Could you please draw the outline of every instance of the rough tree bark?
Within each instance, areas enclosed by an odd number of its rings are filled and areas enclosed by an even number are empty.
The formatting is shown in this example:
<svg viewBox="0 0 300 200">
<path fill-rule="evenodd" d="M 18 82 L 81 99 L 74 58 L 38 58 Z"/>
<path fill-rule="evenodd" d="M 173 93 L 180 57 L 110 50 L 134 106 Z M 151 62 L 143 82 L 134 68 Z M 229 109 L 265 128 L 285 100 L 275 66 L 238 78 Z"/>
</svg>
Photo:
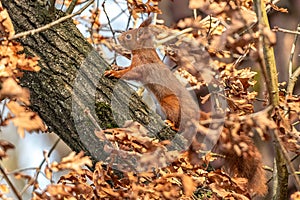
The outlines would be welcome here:
<svg viewBox="0 0 300 200">
<path fill-rule="evenodd" d="M 21 80 L 22 85 L 30 89 L 32 106 L 33 110 L 37 111 L 49 128 L 49 130 L 54 132 L 69 146 L 75 151 L 83 151 L 95 161 L 103 159 L 108 155 L 103 152 L 103 145 L 94 134 L 94 130 L 98 128 L 93 124 L 93 118 L 86 116 L 95 114 L 101 128 L 115 127 L 116 123 L 113 118 L 111 107 L 111 99 L 117 80 L 112 80 L 102 76 L 103 73 L 109 66 L 101 56 L 93 50 L 92 46 L 88 43 L 73 23 L 71 19 L 62 23 L 52 27 L 45 31 L 23 38 L 18 41 L 24 46 L 25 52 L 29 55 L 40 57 L 39 64 L 42 68 L 39 73 L 26 72 Z M 121 88 L 115 100 L 116 105 L 122 105 L 117 108 L 123 115 L 118 115 L 118 122 L 122 123 L 129 117 L 124 113 L 129 113 L 129 116 L 133 119 L 148 127 L 149 131 L 161 139 L 166 139 L 172 136 L 174 132 L 164 125 L 160 117 L 148 108 L 133 91 L 129 92 L 130 88 L 125 83 L 117 85 Z M 8 11 L 12 20 L 17 33 L 37 28 L 56 20 L 64 14 L 60 11 L 56 10 L 55 15 L 40 5 L 37 0 L 6 0 L 1 2 Z M 129 110 L 121 104 L 128 99 L 130 104 Z M 84 112 L 89 109 L 91 112 Z M 156 130 L 160 130 L 157 134 Z"/>
</svg>

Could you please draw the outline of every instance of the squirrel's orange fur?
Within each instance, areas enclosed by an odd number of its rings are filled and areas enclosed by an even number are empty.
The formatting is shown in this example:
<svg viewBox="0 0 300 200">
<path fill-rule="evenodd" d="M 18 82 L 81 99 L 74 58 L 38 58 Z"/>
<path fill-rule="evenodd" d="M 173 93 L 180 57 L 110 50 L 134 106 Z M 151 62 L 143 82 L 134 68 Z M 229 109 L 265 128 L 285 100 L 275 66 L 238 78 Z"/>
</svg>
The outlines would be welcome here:
<svg viewBox="0 0 300 200">
<path fill-rule="evenodd" d="M 185 88 L 176 78 L 166 65 L 160 60 L 153 43 L 153 34 L 149 26 L 151 22 L 151 17 L 141 24 L 139 28 L 122 33 L 118 38 L 121 45 L 132 52 L 132 61 L 130 66 L 121 70 L 110 70 L 105 72 L 105 75 L 110 77 L 121 78 L 128 80 L 137 80 L 144 84 L 145 87 L 152 92 L 159 103 L 167 119 L 171 121 L 177 129 L 181 125 L 179 124 L 185 125 L 186 122 L 195 119 L 199 116 L 199 110 L 198 106 L 190 94 Z"/>
</svg>

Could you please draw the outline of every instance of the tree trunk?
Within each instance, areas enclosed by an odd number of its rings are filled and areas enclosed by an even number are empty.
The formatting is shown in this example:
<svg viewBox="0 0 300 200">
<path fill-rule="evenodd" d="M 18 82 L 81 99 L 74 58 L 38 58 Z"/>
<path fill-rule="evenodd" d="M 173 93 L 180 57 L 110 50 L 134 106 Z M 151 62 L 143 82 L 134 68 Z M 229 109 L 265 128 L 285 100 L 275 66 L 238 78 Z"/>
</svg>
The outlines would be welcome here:
<svg viewBox="0 0 300 200">
<path fill-rule="evenodd" d="M 32 106 L 33 110 L 37 111 L 48 127 L 50 131 L 54 132 L 69 146 L 76 152 L 83 151 L 88 155 L 92 157 L 93 161 L 103 160 L 108 156 L 103 150 L 104 142 L 100 142 L 93 132 L 101 127 L 103 129 L 122 125 L 125 121 L 130 119 L 135 120 L 146 126 L 151 134 L 161 139 L 168 139 L 175 133 L 163 124 L 164 123 L 157 114 L 153 113 L 128 86 L 121 81 L 113 80 L 103 77 L 103 72 L 110 67 L 101 56 L 93 50 L 92 46 L 87 42 L 71 20 L 67 20 L 44 31 L 19 40 L 24 47 L 26 55 L 36 56 L 40 57 L 39 64 L 42 70 L 38 73 L 26 72 L 21 80 L 22 85 L 30 89 Z M 64 14 L 56 9 L 55 14 L 51 13 L 45 8 L 39 5 L 38 1 L 30 0 L 6 0 L 1 2 L 8 11 L 12 20 L 17 33 L 37 28 L 56 20 Z M 112 110 L 119 114 L 113 115 Z M 100 125 L 96 125 L 95 121 Z"/>
</svg>

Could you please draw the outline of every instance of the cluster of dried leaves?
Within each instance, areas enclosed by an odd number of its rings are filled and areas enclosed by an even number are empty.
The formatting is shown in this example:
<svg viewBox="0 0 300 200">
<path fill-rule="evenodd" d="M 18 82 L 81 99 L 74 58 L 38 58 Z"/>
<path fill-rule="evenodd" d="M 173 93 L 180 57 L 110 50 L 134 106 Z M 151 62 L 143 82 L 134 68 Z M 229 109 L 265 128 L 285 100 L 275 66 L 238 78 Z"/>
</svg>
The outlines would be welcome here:
<svg viewBox="0 0 300 200">
<path fill-rule="evenodd" d="M 272 132 L 277 131 L 286 149 L 296 154 L 300 154 L 300 134 L 296 126 L 300 120 L 300 96 L 286 96 L 284 92 L 280 93 L 280 106 L 274 110 L 267 106 L 261 111 L 255 112 L 254 105 L 257 99 L 257 92 L 251 91 L 256 83 L 253 77 L 257 74 L 251 68 L 257 61 L 259 32 L 254 28 L 256 19 L 251 0 L 221 1 L 190 0 L 190 8 L 200 10 L 211 16 L 203 19 L 200 17 L 184 19 L 177 24 L 177 29 L 172 29 L 159 25 L 154 25 L 150 28 L 157 40 L 164 47 L 160 50 L 175 63 L 180 74 L 187 79 L 195 93 L 200 94 L 199 101 L 204 104 L 215 101 L 211 95 L 201 93 L 203 87 L 215 86 L 219 88 L 224 88 L 224 93 L 216 94 L 227 101 L 226 116 L 222 125 L 222 132 L 215 149 L 218 154 L 209 152 L 200 157 L 201 142 L 195 140 L 191 148 L 185 152 L 169 151 L 166 147 L 170 141 L 162 141 L 148 137 L 146 129 L 136 122 L 128 122 L 123 128 L 109 129 L 97 132 L 100 141 L 109 141 L 113 146 L 106 145 L 105 150 L 113 155 L 105 162 L 100 162 L 96 164 L 93 171 L 81 167 L 86 166 L 92 167 L 91 160 L 82 153 L 76 154 L 72 153 L 60 162 L 51 163 L 45 153 L 47 164 L 44 172 L 47 178 L 52 181 L 53 172 L 68 170 L 67 174 L 60 177 L 59 182 L 50 184 L 44 189 L 40 189 L 35 178 L 17 174 L 21 178 L 27 179 L 29 183 L 35 187 L 33 199 L 186 199 L 250 199 L 255 195 L 263 195 L 267 194 L 266 177 L 262 162 L 262 156 L 256 147 L 251 137 L 258 134 L 263 141 L 268 140 Z M 1 99 L 9 98 L 8 108 L 13 113 L 1 123 L 6 124 L 10 121 L 14 122 L 19 128 L 19 133 L 23 136 L 25 130 L 29 131 L 46 129 L 36 114 L 30 111 L 25 105 L 29 104 L 29 92 L 18 85 L 18 79 L 21 75 L 20 70 L 27 70 L 38 71 L 36 58 L 26 58 L 21 54 L 17 54 L 23 49 L 14 42 L 2 41 L 1 48 L 6 48 L 1 57 L 6 59 L 1 70 L 1 76 L 2 88 L 0 92 Z M 128 9 L 134 19 L 138 18 L 140 14 L 161 13 L 157 6 L 158 1 L 150 0 L 145 3 L 138 0 L 127 0 Z M 128 51 L 124 51 L 97 33 L 100 29 L 99 16 L 99 10 L 95 9 L 91 18 L 94 43 L 101 43 L 122 54 L 128 55 Z M 114 160 L 114 153 L 126 157 L 134 155 L 144 172 L 128 171 L 129 165 L 124 164 L 125 171 L 119 171 L 117 167 L 111 164 Z M 198 133 L 208 132 L 212 124 L 220 124 L 220 118 L 212 118 L 213 114 L 209 112 L 201 116 Z M 6 33 L 1 37 L 7 37 L 13 30 L 7 14 L 2 9 L 1 16 L 1 32 Z M 154 160 L 171 161 L 168 166 L 146 170 L 145 166 Z M 219 157 L 225 157 L 225 169 L 213 169 L 210 164 Z M 7 150 L 14 147 L 5 141 L 0 141 L 0 159 L 5 158 Z M 268 45 L 275 44 L 275 36 L 266 26 L 261 33 L 268 39 Z M 246 68 L 238 68 L 246 58 L 252 61 L 251 66 Z M 162 159 L 150 153 L 161 149 L 164 153 Z M 0 185 L 2 193 L 9 191 L 6 186 Z M 292 195 L 290 199 L 299 199 L 299 192 Z M 271 5 L 278 11 L 286 11 Z"/>
<path fill-rule="evenodd" d="M 285 148 L 294 153 L 299 154 L 299 132 L 296 127 L 299 122 L 299 96 L 287 96 L 284 92 L 280 93 L 280 106 L 275 110 L 267 106 L 268 100 L 266 96 L 258 101 L 258 92 L 252 90 L 256 83 L 255 78 L 257 74 L 254 70 L 254 66 L 258 66 L 259 36 L 263 35 L 266 39 L 266 45 L 274 45 L 276 41 L 275 34 L 267 27 L 261 27 L 262 32 L 258 32 L 256 15 L 253 9 L 253 1 L 249 0 L 233 1 L 220 1 L 190 0 L 189 7 L 193 9 L 198 9 L 210 16 L 206 17 L 187 18 L 178 22 L 176 30 L 160 25 L 151 25 L 149 28 L 153 35 L 162 53 L 169 57 L 177 65 L 177 70 L 190 84 L 197 94 L 204 87 L 217 84 L 219 88 L 224 88 L 224 93 L 218 94 L 227 101 L 226 115 L 220 137 L 215 149 L 220 154 L 225 156 L 225 167 L 229 173 L 232 180 L 241 178 L 239 184 L 244 184 L 246 193 L 253 195 L 265 195 L 268 189 L 266 184 L 267 180 L 266 174 L 263 168 L 262 156 L 251 138 L 255 135 L 259 135 L 262 141 L 270 140 L 274 131 L 278 131 Z M 143 142 L 156 141 L 150 138 L 145 140 L 144 136 L 139 139 L 135 137 L 138 130 L 134 131 L 129 127 L 119 129 L 105 130 L 100 137 L 101 139 L 116 142 L 121 150 L 137 154 L 148 152 L 154 150 L 149 148 L 149 143 L 145 146 Z M 128 57 L 128 51 L 124 50 L 109 40 L 103 40 L 102 43 L 122 55 Z M 210 94 L 199 97 L 205 102 L 214 101 Z M 207 113 L 205 121 L 210 120 L 210 125 L 214 123 L 213 113 Z M 209 125 L 199 121 L 202 127 L 200 132 L 208 132 Z M 128 1 L 129 11 L 138 6 L 137 2 Z M 281 12 L 286 12 L 286 9 L 280 8 L 272 4 L 267 4 L 275 10 Z M 219 190 L 215 195 L 213 188 L 209 187 L 214 195 L 225 198 Z M 167 145 L 168 143 L 157 142 L 154 149 L 158 149 L 157 145 Z M 255 112 L 254 104 L 259 105 L 261 111 Z M 188 157 L 196 154 L 184 152 Z M 136 9 L 136 13 L 141 12 L 140 8 Z M 106 148 L 108 152 L 113 152 L 110 148 Z M 178 156 L 180 152 L 171 152 Z M 144 160 L 138 160 L 141 162 L 147 159 L 141 154 Z M 219 188 L 223 187 L 220 181 Z M 197 150 L 194 146 L 192 152 Z M 148 13 L 145 9 L 142 13 Z M 265 86 L 261 82 L 260 87 Z M 212 174 L 218 172 L 213 170 Z M 248 61 L 248 66 L 244 66 Z M 160 12 L 155 10 L 156 14 Z M 149 157 L 148 160 L 154 159 Z"/>
<path fill-rule="evenodd" d="M 19 78 L 23 76 L 23 71 L 39 71 L 38 60 L 36 57 L 26 57 L 24 53 L 22 53 L 23 49 L 17 42 L 6 40 L 8 38 L 14 35 L 14 31 L 12 23 L 10 19 L 6 10 L 0 7 L 0 22 L 1 20 L 0 28 L 1 36 L 0 54 L 1 59 L 0 64 L 1 67 L 0 72 L 0 80 L 1 84 L 0 97 L 1 100 L 7 99 L 6 104 L 7 108 L 9 108 L 10 112 L 7 117 L 1 116 L 1 125 L 3 126 L 7 125 L 12 121 L 18 128 L 18 132 L 22 138 L 24 137 L 25 131 L 31 132 L 41 130 L 45 132 L 46 128 L 42 121 L 36 113 L 31 111 L 28 107 L 30 104 L 29 98 L 30 96 L 28 89 L 22 88 L 19 84 Z M 3 109 L 2 112 L 3 115 Z"/>
<path fill-rule="evenodd" d="M 213 198 L 218 199 L 224 198 L 249 199 L 250 197 L 247 192 L 246 179 L 233 179 L 220 170 L 209 172 L 203 169 L 203 167 L 191 165 L 187 158 L 187 155 L 183 154 L 171 165 L 167 167 L 146 172 L 134 173 L 133 172 L 123 173 L 100 162 L 97 163 L 93 172 L 86 169 L 80 169 L 79 167 L 85 165 L 91 166 L 91 162 L 87 157 L 83 157 L 83 153 L 76 155 L 73 153 L 66 157 L 59 163 L 53 163 L 48 165 L 46 169 L 46 173 L 50 179 L 52 173 L 48 171 L 71 170 L 65 175 L 61 176 L 57 184 L 48 185 L 44 191 L 40 192 L 35 191 L 33 199 L 97 199 L 172 199 L 176 198 L 185 199 L 196 198 L 205 199 L 209 199 Z M 204 159 L 207 163 L 214 158 L 209 154 Z"/>
<path fill-rule="evenodd" d="M 145 13 L 149 14 L 152 13 L 156 13 L 160 14 L 161 12 L 161 11 L 158 7 L 158 2 L 161 0 L 146 0 L 148 1 L 144 3 L 142 0 L 127 0 L 128 10 L 134 19 L 138 19 L 139 18 L 139 14 Z"/>
</svg>

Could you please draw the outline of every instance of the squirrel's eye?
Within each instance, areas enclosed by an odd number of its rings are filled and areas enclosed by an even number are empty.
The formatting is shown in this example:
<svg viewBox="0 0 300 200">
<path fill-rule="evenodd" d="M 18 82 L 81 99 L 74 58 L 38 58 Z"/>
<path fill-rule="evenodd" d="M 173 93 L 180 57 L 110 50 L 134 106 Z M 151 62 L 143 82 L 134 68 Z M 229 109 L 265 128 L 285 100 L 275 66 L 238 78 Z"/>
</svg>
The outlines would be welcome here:
<svg viewBox="0 0 300 200">
<path fill-rule="evenodd" d="M 125 37 L 127 40 L 131 40 L 132 36 L 131 34 L 126 34 Z"/>
</svg>

